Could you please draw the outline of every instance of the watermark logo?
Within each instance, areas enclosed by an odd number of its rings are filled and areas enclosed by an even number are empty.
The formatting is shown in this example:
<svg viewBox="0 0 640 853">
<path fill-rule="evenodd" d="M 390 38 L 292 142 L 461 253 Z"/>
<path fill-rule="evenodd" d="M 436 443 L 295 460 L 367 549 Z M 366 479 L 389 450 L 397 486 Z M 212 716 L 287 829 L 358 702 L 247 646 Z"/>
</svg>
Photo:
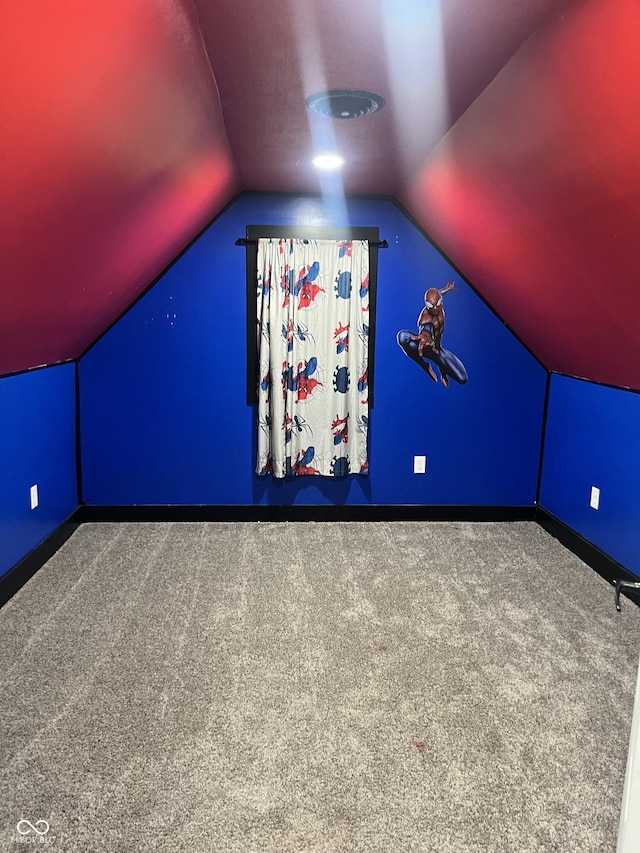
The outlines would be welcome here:
<svg viewBox="0 0 640 853">
<path fill-rule="evenodd" d="M 25 819 L 21 819 L 16 826 L 17 837 L 15 839 L 16 843 L 27 844 L 52 844 L 55 840 L 55 836 L 50 834 L 50 824 L 44 819 L 38 820 L 33 823 L 29 820 Z"/>
<path fill-rule="evenodd" d="M 43 820 L 37 821 L 35 825 L 25 819 L 21 819 L 15 828 L 20 835 L 27 835 L 34 832 L 42 836 L 46 835 L 49 831 L 50 827 L 47 821 Z"/>
</svg>

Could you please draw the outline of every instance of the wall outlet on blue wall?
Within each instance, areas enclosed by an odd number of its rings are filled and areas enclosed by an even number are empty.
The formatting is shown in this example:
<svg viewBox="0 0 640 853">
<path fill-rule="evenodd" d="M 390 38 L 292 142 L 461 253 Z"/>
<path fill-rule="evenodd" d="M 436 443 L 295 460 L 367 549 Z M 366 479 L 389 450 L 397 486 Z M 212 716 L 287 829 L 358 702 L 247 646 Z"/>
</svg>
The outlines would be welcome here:
<svg viewBox="0 0 640 853">
<path fill-rule="evenodd" d="M 35 483 L 30 489 L 30 500 L 31 510 L 35 509 L 38 505 L 39 501 L 38 492 L 38 487 Z"/>
<path fill-rule="evenodd" d="M 590 503 L 590 507 L 595 510 L 599 510 L 600 489 L 594 486 L 591 487 Z"/>
<path fill-rule="evenodd" d="M 413 468 L 415 474 L 422 474 L 426 473 L 426 456 L 422 455 L 423 456 L 414 456 L 414 470 Z"/>
</svg>

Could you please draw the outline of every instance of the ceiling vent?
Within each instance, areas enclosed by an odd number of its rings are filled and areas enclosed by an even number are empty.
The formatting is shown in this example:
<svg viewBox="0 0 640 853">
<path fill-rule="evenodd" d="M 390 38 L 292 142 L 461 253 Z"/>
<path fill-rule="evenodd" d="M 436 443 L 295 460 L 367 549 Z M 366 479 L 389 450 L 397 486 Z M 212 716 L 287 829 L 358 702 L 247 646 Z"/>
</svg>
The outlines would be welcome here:
<svg viewBox="0 0 640 853">
<path fill-rule="evenodd" d="M 330 90 L 314 94 L 308 97 L 305 102 L 308 108 L 324 116 L 340 119 L 353 119 L 372 114 L 384 107 L 385 101 L 381 96 L 366 91 L 345 89 Z"/>
</svg>

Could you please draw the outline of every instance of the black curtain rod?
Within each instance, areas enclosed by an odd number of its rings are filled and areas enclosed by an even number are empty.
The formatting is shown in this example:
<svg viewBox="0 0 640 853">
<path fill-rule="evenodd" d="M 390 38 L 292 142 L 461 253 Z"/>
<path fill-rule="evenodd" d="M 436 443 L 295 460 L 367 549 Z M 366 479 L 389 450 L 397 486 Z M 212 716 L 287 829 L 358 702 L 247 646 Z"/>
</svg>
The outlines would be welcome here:
<svg viewBox="0 0 640 853">
<path fill-rule="evenodd" d="M 256 239 L 243 238 L 239 238 L 235 241 L 235 245 L 240 246 L 244 246 L 257 244 L 258 240 Z M 370 241 L 369 245 L 376 248 L 383 249 L 388 248 L 388 243 L 385 239 L 381 241 Z"/>
</svg>

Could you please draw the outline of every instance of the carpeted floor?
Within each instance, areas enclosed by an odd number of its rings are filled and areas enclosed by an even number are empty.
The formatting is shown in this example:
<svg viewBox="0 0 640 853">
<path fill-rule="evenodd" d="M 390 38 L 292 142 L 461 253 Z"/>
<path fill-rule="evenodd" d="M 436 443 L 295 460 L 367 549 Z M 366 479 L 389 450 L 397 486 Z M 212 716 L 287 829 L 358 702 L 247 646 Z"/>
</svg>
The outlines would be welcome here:
<svg viewBox="0 0 640 853">
<path fill-rule="evenodd" d="M 622 614 L 615 613 L 612 588 L 534 523 L 263 523 L 85 524 L 0 612 L 0 850 L 17 851 L 24 844 L 85 853 L 119 851 L 326 853 L 523 851 L 615 851 L 640 643 L 639 610 L 624 599 Z"/>
</svg>

